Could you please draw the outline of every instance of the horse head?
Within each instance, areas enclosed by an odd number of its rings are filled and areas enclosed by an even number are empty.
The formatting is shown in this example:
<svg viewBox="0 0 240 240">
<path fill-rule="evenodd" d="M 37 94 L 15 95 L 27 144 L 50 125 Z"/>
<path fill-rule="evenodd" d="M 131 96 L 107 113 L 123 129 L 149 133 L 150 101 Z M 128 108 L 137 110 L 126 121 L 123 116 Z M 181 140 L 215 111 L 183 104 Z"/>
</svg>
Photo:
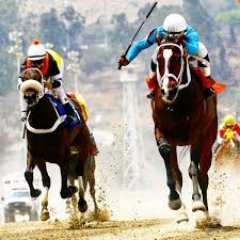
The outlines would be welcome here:
<svg viewBox="0 0 240 240">
<path fill-rule="evenodd" d="M 177 97 L 179 90 L 186 88 L 189 84 L 191 80 L 190 71 L 188 63 L 186 57 L 185 51 L 182 44 L 182 36 L 181 34 L 174 37 L 172 36 L 166 37 L 163 41 L 157 40 L 159 46 L 157 47 L 155 52 L 153 61 L 157 64 L 157 75 L 158 83 L 163 101 L 169 104 L 173 103 Z M 185 70 L 187 71 L 186 78 L 184 76 Z"/>
<path fill-rule="evenodd" d="M 29 68 L 25 70 L 24 70 L 22 74 L 22 81 L 23 81 L 20 87 L 20 91 L 23 95 L 23 97 L 29 107 L 31 107 L 37 104 L 39 100 L 43 97 L 44 93 L 44 85 L 43 76 L 40 70 L 36 68 Z"/>
</svg>

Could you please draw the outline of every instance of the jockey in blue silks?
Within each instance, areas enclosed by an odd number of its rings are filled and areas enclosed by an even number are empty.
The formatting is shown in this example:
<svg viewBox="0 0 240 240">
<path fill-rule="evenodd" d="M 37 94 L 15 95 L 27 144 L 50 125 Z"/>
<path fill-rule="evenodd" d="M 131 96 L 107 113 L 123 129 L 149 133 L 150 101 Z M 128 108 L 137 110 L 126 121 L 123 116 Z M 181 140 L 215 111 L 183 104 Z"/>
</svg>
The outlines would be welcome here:
<svg viewBox="0 0 240 240">
<path fill-rule="evenodd" d="M 177 35 L 183 32 L 184 34 L 183 45 L 189 55 L 196 55 L 201 58 L 207 60 L 209 63 L 208 51 L 203 43 L 199 42 L 199 38 L 198 34 L 191 26 L 187 25 L 186 21 L 182 15 L 178 14 L 169 14 L 165 19 L 162 26 L 159 26 L 158 28 L 151 31 L 146 38 L 143 39 L 134 43 L 129 50 L 126 56 L 122 55 L 120 57 L 119 62 L 118 62 L 120 66 L 125 66 L 135 59 L 142 50 L 147 48 L 151 46 L 157 42 L 156 35 L 158 35 L 162 40 L 166 36 L 172 35 L 173 36 Z M 152 92 L 146 96 L 152 99 L 154 96 L 154 90 L 157 85 L 156 78 L 156 65 L 153 60 L 151 63 L 151 71 L 147 79 L 148 88 Z M 205 77 L 210 77 L 211 72 L 210 65 L 206 66 L 199 62 L 198 61 L 198 66 L 201 71 Z"/>
</svg>

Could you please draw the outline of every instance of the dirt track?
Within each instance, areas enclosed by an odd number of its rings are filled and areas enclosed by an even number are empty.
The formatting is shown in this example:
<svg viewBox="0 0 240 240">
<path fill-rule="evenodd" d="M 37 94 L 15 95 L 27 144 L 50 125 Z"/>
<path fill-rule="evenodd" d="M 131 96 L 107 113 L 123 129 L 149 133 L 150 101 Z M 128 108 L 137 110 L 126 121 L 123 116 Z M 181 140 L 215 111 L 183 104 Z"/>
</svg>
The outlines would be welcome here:
<svg viewBox="0 0 240 240">
<path fill-rule="evenodd" d="M 221 240 L 225 239 L 232 240 L 236 240 L 240 239 L 240 226 L 227 226 L 219 228 L 215 228 L 195 229 L 187 224 L 179 225 L 175 224 L 173 220 L 169 219 L 165 219 L 161 220 L 153 220 L 131 221 L 111 221 L 99 223 L 89 223 L 82 227 L 71 228 L 67 222 L 55 222 L 51 223 L 49 222 L 43 223 L 39 222 L 31 223 L 21 223 L 5 224 L 0 226 L 0 239 L 3 240 L 24 240 L 28 239 L 45 240 L 52 240 L 56 239 L 73 240 L 81 239 L 88 240 L 92 239 L 97 240 L 124 240 L 128 239 L 145 240 L 165 240 L 169 239 L 180 240 L 198 240 L 202 239 L 215 240 Z"/>
</svg>

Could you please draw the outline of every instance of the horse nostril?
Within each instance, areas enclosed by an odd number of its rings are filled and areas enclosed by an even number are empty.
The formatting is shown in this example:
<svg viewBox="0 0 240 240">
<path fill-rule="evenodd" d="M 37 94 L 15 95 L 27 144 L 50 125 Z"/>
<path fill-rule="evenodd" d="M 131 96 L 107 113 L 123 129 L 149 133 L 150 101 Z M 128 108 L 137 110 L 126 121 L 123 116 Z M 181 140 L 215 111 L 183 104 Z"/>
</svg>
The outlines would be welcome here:
<svg viewBox="0 0 240 240">
<path fill-rule="evenodd" d="M 160 91 L 163 96 L 165 93 L 164 89 L 161 89 Z"/>
</svg>

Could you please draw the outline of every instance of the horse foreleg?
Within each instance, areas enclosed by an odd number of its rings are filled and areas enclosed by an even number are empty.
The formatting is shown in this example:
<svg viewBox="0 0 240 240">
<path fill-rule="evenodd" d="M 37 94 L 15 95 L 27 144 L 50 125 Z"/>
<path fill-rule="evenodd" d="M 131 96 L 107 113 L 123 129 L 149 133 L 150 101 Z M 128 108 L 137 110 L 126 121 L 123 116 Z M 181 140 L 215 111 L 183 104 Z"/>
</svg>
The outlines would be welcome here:
<svg viewBox="0 0 240 240">
<path fill-rule="evenodd" d="M 176 188 L 179 194 L 180 193 L 181 195 L 182 189 L 182 175 L 178 166 L 177 156 L 176 147 L 175 148 L 171 150 L 171 168 L 173 171 L 174 177 L 176 181 Z M 188 222 L 189 220 L 189 218 L 187 214 L 185 204 L 183 203 L 181 203 L 181 207 L 177 210 L 177 216 L 176 221 L 177 223 L 186 222 L 184 221 Z"/>
<path fill-rule="evenodd" d="M 208 211 L 208 207 L 207 192 L 209 182 L 208 171 L 210 169 L 211 165 L 212 153 L 211 148 L 210 146 L 208 151 L 205 150 L 200 162 L 199 179 L 199 184 L 202 192 L 203 202 L 206 207 L 207 212 Z"/>
<path fill-rule="evenodd" d="M 181 207 L 182 203 L 179 196 L 178 192 L 176 190 L 176 183 L 172 167 L 173 165 L 171 157 L 171 150 L 176 151 L 176 149 L 172 148 L 172 150 L 170 146 L 164 138 L 160 138 L 162 139 L 157 140 L 157 143 L 160 155 L 161 155 L 164 161 L 165 167 L 166 168 L 167 182 L 168 188 L 169 186 L 170 193 L 168 197 L 169 198 L 169 202 L 168 204 L 171 210 L 177 210 Z"/>
<path fill-rule="evenodd" d="M 38 167 L 41 173 L 42 177 L 42 183 L 44 187 L 44 189 L 42 199 L 41 206 L 42 204 L 41 215 L 41 220 L 44 221 L 48 220 L 50 216 L 49 217 L 48 202 L 48 194 L 51 183 L 51 181 L 47 171 L 46 164 L 45 162 L 40 163 L 42 164 L 38 164 Z"/>
<path fill-rule="evenodd" d="M 29 153 L 27 155 L 27 167 L 24 174 L 25 176 L 25 178 L 29 186 L 31 198 L 32 197 L 36 198 L 37 197 L 41 194 L 41 190 L 39 189 L 35 189 L 33 185 L 33 171 L 35 167 L 35 165 L 32 160 Z"/>
<path fill-rule="evenodd" d="M 194 149 L 192 150 L 191 151 L 191 161 L 189 170 L 189 174 L 192 180 L 193 187 L 193 191 L 192 198 L 193 202 L 192 211 L 194 212 L 199 210 L 204 211 L 206 211 L 206 207 L 205 206 L 201 200 L 201 196 L 200 194 L 198 185 L 199 183 L 198 179 L 199 175 L 198 167 L 200 155 L 199 151 Z"/>
<path fill-rule="evenodd" d="M 65 163 L 58 166 L 60 166 L 61 174 L 61 178 L 62 182 L 60 194 L 63 199 L 70 198 L 73 194 L 77 192 L 77 187 L 75 186 L 67 186 L 68 169 L 67 163 L 68 159 L 64 159 L 66 160 L 62 162 Z"/>
<path fill-rule="evenodd" d="M 74 220 L 78 218 L 77 212 L 78 214 L 77 207 L 77 199 L 76 194 L 73 194 L 71 197 L 66 200 L 66 213 L 69 214 L 70 212 L 71 216 L 71 220 L 72 219 Z M 70 185 L 74 187 L 75 181 L 72 177 L 69 177 L 68 180 Z"/>
</svg>

